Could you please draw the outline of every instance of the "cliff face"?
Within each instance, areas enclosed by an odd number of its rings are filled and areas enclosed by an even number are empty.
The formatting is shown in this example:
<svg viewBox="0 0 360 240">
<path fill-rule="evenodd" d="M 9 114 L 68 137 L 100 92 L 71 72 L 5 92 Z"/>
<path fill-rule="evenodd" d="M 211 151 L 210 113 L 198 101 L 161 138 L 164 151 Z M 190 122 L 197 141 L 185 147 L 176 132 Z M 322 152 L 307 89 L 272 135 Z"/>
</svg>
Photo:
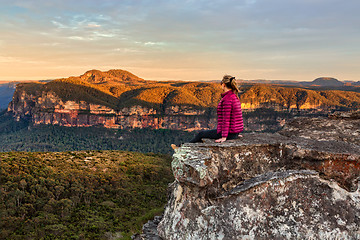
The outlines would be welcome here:
<svg viewBox="0 0 360 240">
<path fill-rule="evenodd" d="M 40 97 L 35 96 L 24 91 L 16 91 L 14 95 L 13 100 L 8 107 L 8 111 L 13 113 L 16 119 L 25 118 L 30 119 L 35 125 L 42 124 L 51 124 L 63 126 L 76 127 L 103 126 L 109 128 L 118 128 L 122 129 L 150 127 L 156 129 L 162 128 L 184 130 L 194 130 L 212 128 L 216 128 L 216 119 L 213 115 L 209 117 L 204 109 L 198 109 L 186 106 L 170 106 L 162 110 L 136 105 L 129 107 L 125 107 L 117 111 L 104 105 L 93 104 L 83 101 L 64 101 L 53 92 L 43 92 Z"/>
<path fill-rule="evenodd" d="M 216 128 L 217 117 L 215 108 L 202 108 L 184 105 L 173 105 L 163 106 L 159 108 L 153 108 L 140 105 L 135 105 L 115 110 L 107 106 L 91 103 L 84 101 L 65 101 L 52 91 L 42 91 L 39 95 L 30 93 L 20 88 L 15 91 L 12 102 L 8 105 L 8 111 L 13 113 L 16 119 L 26 118 L 31 120 L 35 125 L 44 124 L 48 124 L 72 127 L 78 127 L 101 126 L 108 128 L 117 128 L 121 129 L 142 128 L 164 129 L 185 130 L 189 131 Z M 246 102 L 242 104 L 245 116 L 244 121 L 247 131 L 275 131 L 283 125 L 286 119 L 282 116 L 275 116 L 273 112 L 265 114 L 246 115 L 246 111 L 264 107 L 271 109 L 285 110 L 278 107 L 261 105 L 246 106 Z"/>
<path fill-rule="evenodd" d="M 172 168 L 176 179 L 169 187 L 169 199 L 163 218 L 144 225 L 144 232 L 156 239 L 231 239 L 360 239 L 360 119 L 338 119 L 339 115 L 333 119 L 317 119 L 299 118 L 285 127 L 281 132 L 274 134 L 244 134 L 243 138 L 216 145 L 213 141 L 196 144 L 185 144 L 176 150 L 173 156 Z M 145 233 L 137 239 L 149 239 Z M 153 227 L 158 223 L 157 230 Z"/>
<path fill-rule="evenodd" d="M 65 79 L 59 79 L 46 83 L 28 83 L 18 84 L 12 100 L 7 110 L 13 113 L 16 119 L 28 118 L 35 124 L 54 124 L 62 126 L 74 126 L 78 127 L 97 126 L 103 126 L 109 128 L 141 128 L 146 127 L 185 130 L 193 130 L 215 128 L 216 118 L 216 108 L 221 96 L 221 89 L 218 83 L 192 82 L 166 82 L 146 81 L 126 71 L 120 70 L 112 70 L 105 72 L 91 70 L 78 77 L 72 77 Z M 288 88 L 276 86 L 258 84 L 258 85 L 243 86 L 244 92 L 241 96 L 242 108 L 245 112 L 251 112 L 263 108 L 281 112 L 288 112 L 294 110 L 305 113 L 312 112 L 324 112 L 339 108 L 352 109 L 360 106 L 360 93 L 351 92 L 331 91 L 323 92 L 297 88 Z M 284 118 L 271 119 L 273 127 L 266 123 L 268 116 L 261 115 L 253 118 L 247 116 L 246 130 L 275 130 L 282 125 Z"/>
<path fill-rule="evenodd" d="M 13 113 L 16 120 L 23 118 L 31 120 L 35 125 L 44 124 L 48 124 L 72 127 L 78 127 L 101 126 L 108 128 L 118 128 L 122 129 L 139 128 L 144 128 L 148 127 L 156 129 L 164 128 L 168 129 L 185 130 L 190 131 L 204 129 L 211 129 L 216 127 L 216 113 L 215 108 L 199 107 L 186 105 L 164 104 L 159 107 L 153 108 L 148 104 L 145 105 L 137 104 L 127 107 L 123 107 L 119 109 L 115 109 L 105 105 L 93 103 L 86 101 L 65 100 L 57 95 L 54 91 L 40 91 L 32 92 L 23 88 L 20 84 L 14 94 L 13 98 L 8 107 L 8 111 Z M 259 131 L 274 130 L 281 126 L 284 119 L 280 117 L 275 120 L 273 116 L 261 115 L 253 117 L 248 117 L 244 120 L 248 131 L 255 130 Z M 265 103 L 261 104 L 252 104 L 242 103 L 242 107 L 244 112 L 264 107 L 283 111 L 285 108 L 278 106 L 271 106 Z M 266 123 L 270 121 L 276 122 L 272 126 Z"/>
</svg>

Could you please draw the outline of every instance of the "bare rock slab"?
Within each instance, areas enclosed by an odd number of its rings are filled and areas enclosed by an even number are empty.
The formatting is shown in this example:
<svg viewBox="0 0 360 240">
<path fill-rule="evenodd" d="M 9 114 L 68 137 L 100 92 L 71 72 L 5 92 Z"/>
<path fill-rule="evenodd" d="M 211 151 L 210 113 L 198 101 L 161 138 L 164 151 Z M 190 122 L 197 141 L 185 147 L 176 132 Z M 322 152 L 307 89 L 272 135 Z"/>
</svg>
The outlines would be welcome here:
<svg viewBox="0 0 360 240">
<path fill-rule="evenodd" d="M 176 179 L 169 189 L 169 200 L 163 217 L 157 227 L 158 235 L 165 240 L 180 239 L 360 239 L 360 168 L 359 119 L 329 119 L 297 119 L 277 134 L 245 134 L 243 138 L 219 144 L 209 141 L 197 144 L 185 144 L 177 150 L 173 156 L 172 168 Z"/>
</svg>

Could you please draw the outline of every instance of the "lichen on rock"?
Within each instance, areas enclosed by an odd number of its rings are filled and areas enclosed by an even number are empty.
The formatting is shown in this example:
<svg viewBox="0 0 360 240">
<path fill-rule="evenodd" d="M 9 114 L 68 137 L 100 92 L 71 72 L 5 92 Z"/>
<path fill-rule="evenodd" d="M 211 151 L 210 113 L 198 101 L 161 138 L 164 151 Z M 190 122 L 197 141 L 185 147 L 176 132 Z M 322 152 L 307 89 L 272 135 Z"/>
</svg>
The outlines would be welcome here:
<svg viewBox="0 0 360 240">
<path fill-rule="evenodd" d="M 272 134 L 244 134 L 243 138 L 219 144 L 212 141 L 194 144 L 187 143 L 177 149 L 173 157 L 172 167 L 176 181 L 169 187 L 169 200 L 162 219 L 157 227 L 158 235 L 163 239 L 169 240 L 176 239 L 323 239 L 360 239 L 360 150 L 358 128 L 360 119 L 304 119 L 299 118 L 278 133 Z"/>
</svg>

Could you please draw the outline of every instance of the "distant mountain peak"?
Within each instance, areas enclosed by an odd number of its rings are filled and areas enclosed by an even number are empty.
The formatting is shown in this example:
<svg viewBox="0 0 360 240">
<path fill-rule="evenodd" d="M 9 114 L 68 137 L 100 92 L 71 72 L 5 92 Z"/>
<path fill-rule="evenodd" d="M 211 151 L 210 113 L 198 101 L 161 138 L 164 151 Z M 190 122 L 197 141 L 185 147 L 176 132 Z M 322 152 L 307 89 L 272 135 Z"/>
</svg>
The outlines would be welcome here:
<svg viewBox="0 0 360 240">
<path fill-rule="evenodd" d="M 344 84 L 344 83 L 335 78 L 329 77 L 320 77 L 311 82 L 313 85 L 326 86 L 343 86 Z"/>
<path fill-rule="evenodd" d="M 136 82 L 143 81 L 145 80 L 125 70 L 117 69 L 112 69 L 108 71 L 104 72 L 94 69 L 86 72 L 82 75 L 80 77 L 81 80 L 84 81 L 91 83 L 101 83 L 109 81 L 124 81 L 129 82 L 134 81 Z"/>
</svg>

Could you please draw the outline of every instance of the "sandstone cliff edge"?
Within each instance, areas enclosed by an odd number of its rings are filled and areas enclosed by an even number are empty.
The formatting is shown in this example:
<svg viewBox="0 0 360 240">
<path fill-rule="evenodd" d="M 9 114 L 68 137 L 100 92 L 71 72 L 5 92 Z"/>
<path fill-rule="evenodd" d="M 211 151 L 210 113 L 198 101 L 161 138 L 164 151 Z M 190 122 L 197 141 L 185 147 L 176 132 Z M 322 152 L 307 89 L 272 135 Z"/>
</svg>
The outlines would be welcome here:
<svg viewBox="0 0 360 240">
<path fill-rule="evenodd" d="M 217 239 L 360 239 L 360 121 L 359 114 L 350 114 L 342 116 L 335 115 L 331 118 L 299 118 L 290 123 L 280 132 L 273 134 L 245 134 L 241 139 L 219 144 L 208 141 L 200 144 L 185 144 L 174 152 L 172 166 L 176 180 L 169 187 L 169 200 L 162 218 L 158 217 L 153 221 L 144 225 L 144 233 L 136 239 Z"/>
</svg>

